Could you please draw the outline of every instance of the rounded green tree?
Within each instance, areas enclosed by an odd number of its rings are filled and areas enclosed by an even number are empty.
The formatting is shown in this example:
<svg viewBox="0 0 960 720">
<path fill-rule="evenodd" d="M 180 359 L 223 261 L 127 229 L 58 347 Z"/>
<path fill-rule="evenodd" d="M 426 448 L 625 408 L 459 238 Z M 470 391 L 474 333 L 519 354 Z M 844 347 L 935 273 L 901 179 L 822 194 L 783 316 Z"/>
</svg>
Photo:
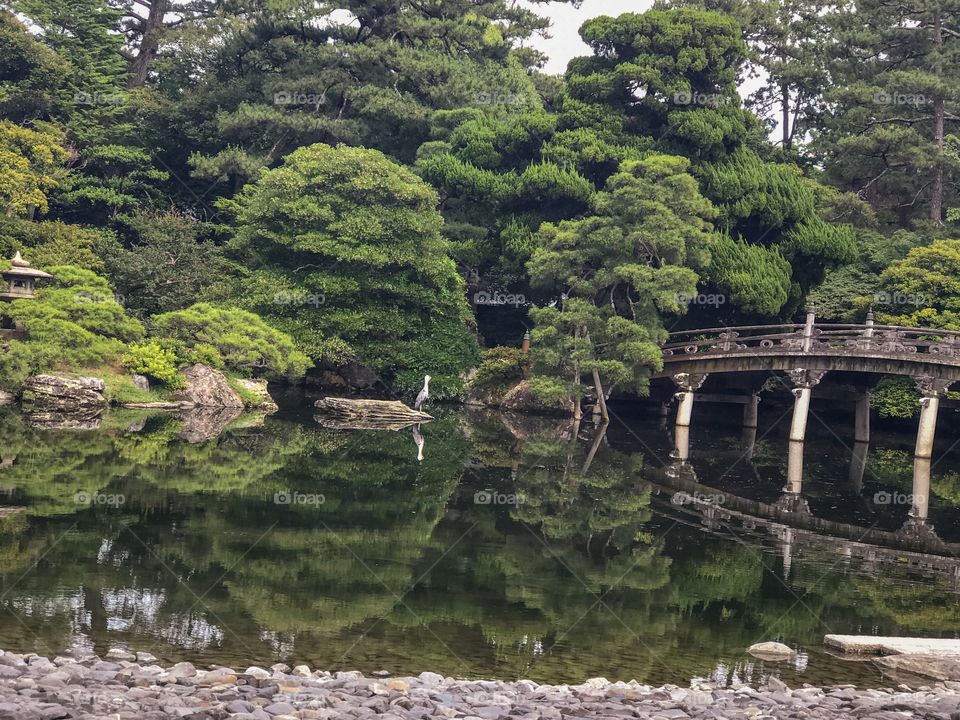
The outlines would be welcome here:
<svg viewBox="0 0 960 720">
<path fill-rule="evenodd" d="M 309 357 L 336 362 L 357 358 L 403 390 L 419 385 L 423 374 L 430 374 L 439 393 L 457 389 L 459 373 L 477 361 L 478 345 L 468 326 L 470 315 L 462 284 L 442 233 L 437 193 L 414 174 L 375 150 L 314 144 L 291 153 L 281 167 L 266 172 L 227 204 L 236 216 L 238 228 L 232 242 L 232 251 L 248 269 L 240 301 L 292 335 Z"/>
</svg>

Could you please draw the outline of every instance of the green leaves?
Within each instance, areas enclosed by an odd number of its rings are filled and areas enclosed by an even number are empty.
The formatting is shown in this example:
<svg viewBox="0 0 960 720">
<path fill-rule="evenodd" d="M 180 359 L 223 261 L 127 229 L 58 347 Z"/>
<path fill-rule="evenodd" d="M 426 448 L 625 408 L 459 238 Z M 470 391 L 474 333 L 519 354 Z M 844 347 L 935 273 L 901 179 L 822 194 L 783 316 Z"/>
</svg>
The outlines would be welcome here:
<svg viewBox="0 0 960 720">
<path fill-rule="evenodd" d="M 177 357 L 173 351 L 163 347 L 155 341 L 133 344 L 129 347 L 122 359 L 123 366 L 132 373 L 141 374 L 167 385 L 176 385 L 178 378 Z"/>
<path fill-rule="evenodd" d="M 46 269 L 55 276 L 52 284 L 38 289 L 34 299 L 24 299 L 4 304 L 0 310 L 25 330 L 27 338 L 10 342 L 7 352 L 0 354 L 0 375 L 7 383 L 21 381 L 31 374 L 59 367 L 82 368 L 117 361 L 124 348 L 124 343 L 141 339 L 145 335 L 141 322 L 127 316 L 122 305 L 118 301 L 109 282 L 88 270 L 72 266 L 54 266 Z"/>
<path fill-rule="evenodd" d="M 878 318 L 881 322 L 916 327 L 930 327 L 960 331 L 960 240 L 939 240 L 928 246 L 911 249 L 905 258 L 890 265 L 881 275 L 881 286 L 883 291 L 878 297 Z"/>
<path fill-rule="evenodd" d="M 770 249 L 755 245 L 751 245 L 724 234 L 712 247 L 712 262 L 709 272 L 711 282 L 730 295 L 730 301 L 745 311 L 767 316 L 775 316 L 787 301 L 791 288 L 791 268 L 778 249 Z"/>
<path fill-rule="evenodd" d="M 406 389 L 422 384 L 423 374 L 433 375 L 439 393 L 456 391 L 460 386 L 459 374 L 475 361 L 479 351 L 467 324 L 469 315 L 462 284 L 441 233 L 442 219 L 436 210 L 437 194 L 418 177 L 377 151 L 317 144 L 292 152 L 282 167 L 266 172 L 225 206 L 232 210 L 239 228 L 230 244 L 231 253 L 250 270 L 239 303 L 264 315 L 295 337 L 300 348 L 312 358 L 336 363 L 355 358 L 390 376 Z"/>
<path fill-rule="evenodd" d="M 576 394 L 579 373 L 596 369 L 612 384 L 628 384 L 639 393 L 645 390 L 649 370 L 663 366 L 658 344 L 667 338 L 660 312 L 683 314 L 687 306 L 679 298 L 695 294 L 699 271 L 706 268 L 714 240 L 711 221 L 716 213 L 712 205 L 699 193 L 695 179 L 687 173 L 690 161 L 677 156 L 651 155 L 639 160 L 626 161 L 608 181 L 606 190 L 592 198 L 593 216 L 542 226 L 539 244 L 527 266 L 534 285 L 562 292 L 559 306 L 531 310 L 537 328 L 533 334 L 536 370 L 560 378 L 569 394 Z"/>
<path fill-rule="evenodd" d="M 0 207 L 7 216 L 32 213 L 35 208 L 44 213 L 48 208 L 47 196 L 66 174 L 65 166 L 68 156 L 61 130 L 55 126 L 41 123 L 37 129 L 25 128 L 8 121 L 0 121 Z"/>
<path fill-rule="evenodd" d="M 297 350 L 292 339 L 285 334 L 271 327 L 259 316 L 242 310 L 218 308 L 206 303 L 199 303 L 186 309 L 154 316 L 151 321 L 152 332 L 157 337 L 171 342 L 180 360 L 187 362 L 202 362 L 243 374 L 258 370 L 292 378 L 302 376 L 312 364 L 307 356 Z M 131 348 L 130 362 L 166 367 L 165 355 L 153 352 L 151 347 Z"/>
</svg>

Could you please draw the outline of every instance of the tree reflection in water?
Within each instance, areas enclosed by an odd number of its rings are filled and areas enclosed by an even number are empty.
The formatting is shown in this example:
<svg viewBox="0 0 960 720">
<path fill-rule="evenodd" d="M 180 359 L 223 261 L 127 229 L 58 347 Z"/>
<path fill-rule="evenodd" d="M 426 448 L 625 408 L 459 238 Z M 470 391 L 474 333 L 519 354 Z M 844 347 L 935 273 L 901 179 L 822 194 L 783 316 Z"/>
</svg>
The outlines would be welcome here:
<svg viewBox="0 0 960 720">
<path fill-rule="evenodd" d="M 213 440 L 185 442 L 182 420 L 111 413 L 96 432 L 44 431 L 28 427 L 16 414 L 0 415 L 0 487 L 9 510 L 0 514 L 1 631 L 6 645 L 51 655 L 80 644 L 102 653 L 118 643 L 173 659 L 238 665 L 293 660 L 324 668 L 421 672 L 424 668 L 459 675 L 578 681 L 591 676 L 684 684 L 693 676 L 729 677 L 765 670 L 742 659 L 743 648 L 758 640 L 779 638 L 798 646 L 816 646 L 825 632 L 951 633 L 958 620 L 956 588 L 945 578 L 918 579 L 886 568 L 860 568 L 811 548 L 798 553 L 786 582 L 775 549 L 757 541 L 721 540 L 653 512 L 643 453 L 606 427 L 574 429 L 560 420 L 508 417 L 490 413 L 450 413 L 419 429 L 426 441 L 422 461 L 412 451 L 409 432 L 345 432 L 274 417 L 249 426 L 241 417 Z M 778 669 L 786 679 L 879 682 L 875 677 L 816 654 L 810 665 Z M 473 494 L 486 489 L 519 502 L 476 504 Z M 77 494 L 124 499 L 122 503 L 77 503 Z M 941 487 L 957 485 L 945 467 Z"/>
</svg>

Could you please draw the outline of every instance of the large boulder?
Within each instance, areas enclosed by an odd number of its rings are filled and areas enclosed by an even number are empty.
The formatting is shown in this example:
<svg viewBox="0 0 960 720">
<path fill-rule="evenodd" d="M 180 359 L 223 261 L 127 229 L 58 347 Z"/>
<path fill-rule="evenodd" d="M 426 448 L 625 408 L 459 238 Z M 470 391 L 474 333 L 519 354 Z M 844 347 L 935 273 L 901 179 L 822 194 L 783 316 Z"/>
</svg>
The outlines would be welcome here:
<svg viewBox="0 0 960 720">
<path fill-rule="evenodd" d="M 198 407 L 221 408 L 244 408 L 244 403 L 241 397 L 232 389 L 223 373 L 204 364 L 196 364 L 181 370 L 181 374 L 186 383 L 186 387 L 176 392 L 174 398 L 177 402 L 188 403 Z"/>
<path fill-rule="evenodd" d="M 37 375 L 27 379 L 22 387 L 21 402 L 24 411 L 34 415 L 71 415 L 89 418 L 99 415 L 106 407 L 108 403 L 104 395 L 104 380 L 92 377 L 69 378 L 53 375 Z"/>
<path fill-rule="evenodd" d="M 256 400 L 252 402 L 248 400 L 244 404 L 248 407 L 263 410 L 267 412 L 274 412 L 278 410 L 278 406 L 274 401 L 269 392 L 267 380 L 243 379 L 234 380 L 236 386 L 240 387 L 249 394 L 256 397 Z"/>
</svg>

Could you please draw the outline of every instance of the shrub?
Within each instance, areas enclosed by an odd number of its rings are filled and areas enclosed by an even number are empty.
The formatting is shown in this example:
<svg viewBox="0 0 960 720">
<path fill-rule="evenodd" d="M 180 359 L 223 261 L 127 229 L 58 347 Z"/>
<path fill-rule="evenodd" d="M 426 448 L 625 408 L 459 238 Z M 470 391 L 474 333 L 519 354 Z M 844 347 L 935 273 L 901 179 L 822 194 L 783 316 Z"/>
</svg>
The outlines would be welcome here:
<svg viewBox="0 0 960 720">
<path fill-rule="evenodd" d="M 142 339 L 145 331 L 139 321 L 129 317 L 114 295 L 112 286 L 104 279 L 87 270 L 72 266 L 56 266 L 48 269 L 54 276 L 53 285 L 39 288 L 34 299 L 25 299 L 3 304 L 0 312 L 18 323 L 26 333 L 25 339 L 11 341 L 6 352 L 0 354 L 0 375 L 6 383 L 16 383 L 33 374 L 61 367 L 78 368 L 96 366 L 116 362 L 125 350 L 125 343 Z"/>
<path fill-rule="evenodd" d="M 920 396 L 912 380 L 904 377 L 897 377 L 883 379 L 874 391 L 871 398 L 871 406 L 877 410 L 881 417 L 908 418 L 912 417 L 918 413 L 919 407 L 918 401 Z"/>
<path fill-rule="evenodd" d="M 122 360 L 123 366 L 132 373 L 141 374 L 169 386 L 178 386 L 182 384 L 182 380 L 178 373 L 176 354 L 171 350 L 164 348 L 155 341 L 130 345 Z"/>
<path fill-rule="evenodd" d="M 259 316 L 243 310 L 215 307 L 207 303 L 200 303 L 185 309 L 154 316 L 152 320 L 154 334 L 160 339 L 170 341 L 175 348 L 178 356 L 191 362 L 202 361 L 215 367 L 247 374 L 253 369 L 262 369 L 272 373 L 294 377 L 302 376 L 311 365 L 309 358 L 297 349 L 291 337 L 271 327 Z"/>
<path fill-rule="evenodd" d="M 497 389 L 506 387 L 514 384 L 523 378 L 525 368 L 528 362 L 528 357 L 518 348 L 499 346 L 484 351 L 474 379 L 474 387 Z"/>
</svg>

